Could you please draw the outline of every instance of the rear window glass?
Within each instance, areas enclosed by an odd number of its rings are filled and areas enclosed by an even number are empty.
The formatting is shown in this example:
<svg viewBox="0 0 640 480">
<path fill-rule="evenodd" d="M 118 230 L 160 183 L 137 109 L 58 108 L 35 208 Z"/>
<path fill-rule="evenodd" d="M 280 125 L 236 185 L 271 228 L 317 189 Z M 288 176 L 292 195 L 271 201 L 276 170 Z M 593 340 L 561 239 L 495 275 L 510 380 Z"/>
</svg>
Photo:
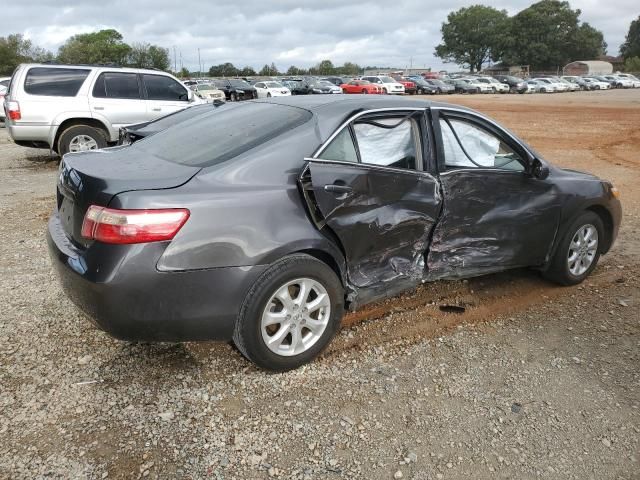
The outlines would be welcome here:
<svg viewBox="0 0 640 480">
<path fill-rule="evenodd" d="M 308 121 L 313 116 L 309 111 L 298 108 L 274 104 L 258 103 L 233 103 L 213 109 L 209 112 L 183 121 L 155 135 L 133 144 L 130 148 L 151 154 L 166 161 L 190 166 L 207 167 L 221 163 L 243 153 Z"/>
<path fill-rule="evenodd" d="M 104 72 L 98 78 L 93 89 L 93 96 L 97 98 L 132 99 L 140 99 L 140 92 L 139 88 L 138 75 L 134 73 Z"/>
<path fill-rule="evenodd" d="M 27 73 L 24 86 L 25 92 L 33 95 L 54 96 L 61 96 L 72 97 L 76 95 L 90 72 L 88 69 L 48 68 L 35 67 L 30 69 Z"/>
</svg>

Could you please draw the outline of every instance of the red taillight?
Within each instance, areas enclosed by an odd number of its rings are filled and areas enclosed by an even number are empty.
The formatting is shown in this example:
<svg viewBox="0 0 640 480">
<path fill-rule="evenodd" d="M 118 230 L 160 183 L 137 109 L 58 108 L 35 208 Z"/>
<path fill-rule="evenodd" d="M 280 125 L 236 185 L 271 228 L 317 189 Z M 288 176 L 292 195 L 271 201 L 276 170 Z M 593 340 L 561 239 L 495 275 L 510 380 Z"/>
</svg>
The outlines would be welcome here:
<svg viewBox="0 0 640 480">
<path fill-rule="evenodd" d="M 170 240 L 174 237 L 189 218 L 190 212 L 186 209 L 162 209 L 126 210 L 112 209 L 93 205 L 86 211 L 81 231 L 82 237 L 110 244 L 131 244 Z"/>
<path fill-rule="evenodd" d="M 21 119 L 21 115 L 19 103 L 16 101 L 10 101 L 8 102 L 7 103 L 7 112 L 10 120 L 19 120 Z"/>
</svg>

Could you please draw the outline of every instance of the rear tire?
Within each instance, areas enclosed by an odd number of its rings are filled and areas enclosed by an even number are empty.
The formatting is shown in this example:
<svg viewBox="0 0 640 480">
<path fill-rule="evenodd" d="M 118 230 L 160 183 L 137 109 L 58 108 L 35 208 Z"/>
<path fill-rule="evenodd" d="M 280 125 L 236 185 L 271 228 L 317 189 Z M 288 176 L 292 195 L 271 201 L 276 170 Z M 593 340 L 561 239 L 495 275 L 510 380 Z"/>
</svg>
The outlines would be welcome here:
<svg viewBox="0 0 640 480">
<path fill-rule="evenodd" d="M 368 93 L 367 89 L 364 89 L 360 92 L 363 94 L 368 94 Z"/>
<path fill-rule="evenodd" d="M 571 224 L 557 248 L 548 270 L 543 273 L 546 278 L 562 285 L 575 285 L 581 283 L 595 268 L 599 260 L 600 255 L 601 243 L 605 238 L 604 226 L 600 217 L 595 212 L 585 211 L 576 218 Z M 591 232 L 588 241 L 584 241 L 584 232 Z M 578 260 L 570 261 L 574 254 Z M 588 252 L 594 251 L 592 255 Z M 584 261 L 580 260 L 581 256 Z"/>
<path fill-rule="evenodd" d="M 285 371 L 294 369 L 314 359 L 329 343 L 338 329 L 344 312 L 344 293 L 341 282 L 336 274 L 328 265 L 313 257 L 303 254 L 288 255 L 274 263 L 259 277 L 246 296 L 241 308 L 233 335 L 233 340 L 236 346 L 245 357 L 260 367 L 272 371 Z M 321 297 L 329 300 L 325 306 L 312 310 L 313 301 Z M 309 285 L 306 294 L 301 295 L 302 281 Z M 265 326 L 265 317 L 270 324 Z M 303 340 L 297 342 L 297 337 Z M 298 353 L 296 346 L 301 349 Z"/>
<path fill-rule="evenodd" d="M 62 132 L 58 139 L 57 148 L 58 153 L 61 157 L 65 154 L 71 151 L 83 151 L 104 148 L 107 146 L 107 139 L 106 134 L 103 130 L 93 127 L 85 125 L 73 125 Z"/>
</svg>

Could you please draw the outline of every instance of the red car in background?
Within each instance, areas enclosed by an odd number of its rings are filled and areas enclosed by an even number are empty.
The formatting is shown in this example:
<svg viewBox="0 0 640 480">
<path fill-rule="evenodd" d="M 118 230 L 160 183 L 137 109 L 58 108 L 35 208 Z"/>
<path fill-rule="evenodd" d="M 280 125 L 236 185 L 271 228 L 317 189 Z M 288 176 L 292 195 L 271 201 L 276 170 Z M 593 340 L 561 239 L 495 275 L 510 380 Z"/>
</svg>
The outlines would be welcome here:
<svg viewBox="0 0 640 480">
<path fill-rule="evenodd" d="M 416 89 L 416 84 L 412 81 L 411 80 L 401 76 L 393 76 L 394 80 L 401 84 L 405 87 L 405 92 L 406 94 L 410 94 L 412 95 L 416 93 L 417 87 Z"/>
<path fill-rule="evenodd" d="M 340 86 L 345 94 L 382 94 L 383 90 L 378 86 L 366 80 L 353 80 L 345 84 L 340 85 Z"/>
</svg>

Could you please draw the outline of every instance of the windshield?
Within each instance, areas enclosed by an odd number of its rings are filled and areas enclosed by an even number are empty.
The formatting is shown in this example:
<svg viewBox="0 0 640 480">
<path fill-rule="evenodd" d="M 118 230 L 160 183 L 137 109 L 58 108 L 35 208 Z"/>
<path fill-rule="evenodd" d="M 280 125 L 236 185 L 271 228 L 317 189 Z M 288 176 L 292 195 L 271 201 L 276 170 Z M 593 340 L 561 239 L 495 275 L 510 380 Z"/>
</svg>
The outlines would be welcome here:
<svg viewBox="0 0 640 480">
<path fill-rule="evenodd" d="M 228 104 L 212 109 L 194 118 L 187 119 L 160 132 L 135 143 L 128 148 L 143 154 L 150 154 L 169 162 L 196 167 L 206 167 L 222 163 L 299 126 L 308 121 L 312 116 L 311 112 L 302 109 L 276 104 L 243 102 Z"/>
<path fill-rule="evenodd" d="M 396 80 L 388 76 L 382 76 L 380 78 L 383 83 L 396 83 Z"/>
<path fill-rule="evenodd" d="M 331 82 L 324 80 L 320 80 L 322 81 L 317 82 L 317 85 L 324 86 L 334 86 Z"/>
<path fill-rule="evenodd" d="M 265 84 L 267 87 L 268 88 L 283 88 L 283 85 L 279 84 L 281 83 L 270 81 L 272 82 L 265 82 Z"/>
<path fill-rule="evenodd" d="M 229 81 L 232 86 L 236 88 L 251 88 L 251 85 L 246 82 L 246 81 L 238 79 L 231 79 Z"/>
<path fill-rule="evenodd" d="M 200 85 L 196 88 L 200 91 L 207 90 L 213 90 L 217 89 L 213 86 L 211 85 Z"/>
</svg>

